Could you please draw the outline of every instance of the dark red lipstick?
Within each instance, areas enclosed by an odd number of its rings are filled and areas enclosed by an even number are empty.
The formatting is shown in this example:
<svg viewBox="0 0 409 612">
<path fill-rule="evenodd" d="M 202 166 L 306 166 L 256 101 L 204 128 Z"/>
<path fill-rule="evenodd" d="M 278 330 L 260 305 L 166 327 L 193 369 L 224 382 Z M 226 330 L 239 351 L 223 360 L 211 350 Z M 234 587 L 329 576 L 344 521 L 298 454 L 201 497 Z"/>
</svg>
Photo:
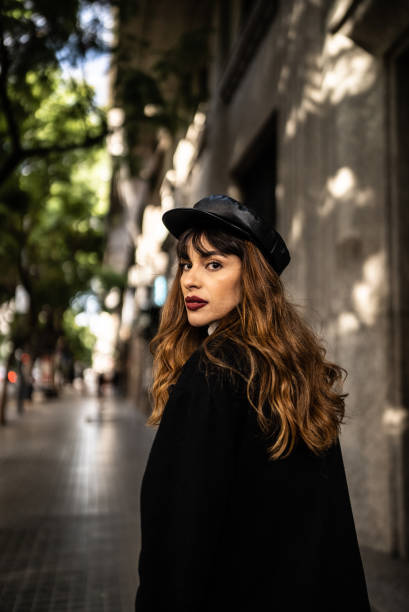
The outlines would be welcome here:
<svg viewBox="0 0 409 612">
<path fill-rule="evenodd" d="M 199 309 L 207 304 L 208 302 L 196 296 L 190 296 L 185 298 L 186 307 L 190 310 L 194 311 Z"/>
</svg>

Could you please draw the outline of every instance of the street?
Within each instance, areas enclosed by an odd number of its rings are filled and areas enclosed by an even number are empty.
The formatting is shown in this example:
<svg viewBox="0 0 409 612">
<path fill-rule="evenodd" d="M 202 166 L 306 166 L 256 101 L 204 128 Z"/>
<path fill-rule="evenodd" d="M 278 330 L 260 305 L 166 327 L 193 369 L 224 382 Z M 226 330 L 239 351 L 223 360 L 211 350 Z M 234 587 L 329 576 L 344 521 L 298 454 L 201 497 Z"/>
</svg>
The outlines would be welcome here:
<svg viewBox="0 0 409 612">
<path fill-rule="evenodd" d="M 70 390 L 59 400 L 35 402 L 27 407 L 24 415 L 19 417 L 10 408 L 8 425 L 0 430 L 0 612 L 132 612 L 137 582 L 137 564 L 140 544 L 139 523 L 139 491 L 144 468 L 155 430 L 145 427 L 145 416 L 128 401 L 111 398 L 82 397 Z M 409 608 L 409 573 L 407 564 L 370 549 L 362 549 L 363 558 L 371 601 L 375 612 L 406 612 Z"/>
<path fill-rule="evenodd" d="M 0 431 L 0 612 L 46 611 L 66 612 L 128 612 L 132 611 L 137 581 L 137 562 L 139 551 L 139 496 L 140 482 L 154 432 L 144 426 L 145 417 L 129 403 L 111 398 L 81 398 L 73 394 L 58 400 L 31 404 L 22 418 L 10 416 L 10 423 Z"/>
</svg>

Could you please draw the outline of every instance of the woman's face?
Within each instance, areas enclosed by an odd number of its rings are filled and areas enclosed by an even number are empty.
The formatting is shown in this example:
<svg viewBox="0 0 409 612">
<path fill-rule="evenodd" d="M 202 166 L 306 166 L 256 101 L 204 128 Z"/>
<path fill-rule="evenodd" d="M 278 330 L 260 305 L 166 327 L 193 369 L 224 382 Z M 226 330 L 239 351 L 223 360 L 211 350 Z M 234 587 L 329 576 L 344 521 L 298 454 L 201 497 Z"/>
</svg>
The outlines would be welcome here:
<svg viewBox="0 0 409 612">
<path fill-rule="evenodd" d="M 204 237 L 203 246 L 206 251 L 206 256 L 201 255 L 193 249 L 191 242 L 188 247 L 188 259 L 180 259 L 181 271 L 180 283 L 185 303 L 189 323 L 195 327 L 205 326 L 220 320 L 230 312 L 241 301 L 241 259 L 236 255 L 230 254 L 226 255 L 215 249 Z"/>
</svg>

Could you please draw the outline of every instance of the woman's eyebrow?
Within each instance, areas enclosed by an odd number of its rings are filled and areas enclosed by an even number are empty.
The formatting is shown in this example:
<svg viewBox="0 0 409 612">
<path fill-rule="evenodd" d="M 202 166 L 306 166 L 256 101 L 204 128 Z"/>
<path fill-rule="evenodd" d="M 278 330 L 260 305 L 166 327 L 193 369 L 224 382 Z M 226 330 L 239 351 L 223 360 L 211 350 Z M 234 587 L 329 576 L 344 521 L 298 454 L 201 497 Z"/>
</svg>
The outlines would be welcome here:
<svg viewBox="0 0 409 612">
<path fill-rule="evenodd" d="M 219 256 L 225 258 L 226 258 L 226 255 L 219 251 L 215 250 L 214 251 L 210 251 L 202 252 L 200 254 L 203 258 L 207 258 L 213 256 Z"/>
</svg>

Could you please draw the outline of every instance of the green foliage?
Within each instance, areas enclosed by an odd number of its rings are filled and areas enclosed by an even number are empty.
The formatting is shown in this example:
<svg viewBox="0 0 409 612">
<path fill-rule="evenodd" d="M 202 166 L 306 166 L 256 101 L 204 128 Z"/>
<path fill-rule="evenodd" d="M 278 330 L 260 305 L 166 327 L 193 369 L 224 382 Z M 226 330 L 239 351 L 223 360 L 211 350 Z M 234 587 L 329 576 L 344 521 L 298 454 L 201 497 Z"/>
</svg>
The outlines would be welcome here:
<svg viewBox="0 0 409 612">
<path fill-rule="evenodd" d="M 79 65 L 90 51 L 104 51 L 102 25 L 95 19 L 83 29 L 79 16 L 80 9 L 102 3 L 93 1 L 66 0 L 62 3 L 57 3 L 53 0 L 3 0 L 0 24 L 0 184 L 6 180 L 27 160 L 35 160 L 56 153 L 101 143 L 107 132 L 105 116 L 93 103 L 93 90 L 84 83 L 72 80 L 61 84 L 60 60 L 64 59 L 74 65 Z"/>
<path fill-rule="evenodd" d="M 2 264 L 0 275 L 0 299 L 7 300 L 13 295 L 17 284 L 22 284 L 30 295 L 31 307 L 28 318 L 19 316 L 12 330 L 16 345 L 29 343 L 33 351 L 39 353 L 52 351 L 61 332 L 63 312 L 69 307 L 72 296 L 79 292 L 88 290 L 91 280 L 101 269 L 104 244 L 105 220 L 109 196 L 110 161 L 107 153 L 102 148 L 88 151 L 86 157 L 82 151 L 74 150 L 25 163 L 20 174 L 15 174 L 8 180 L 0 191 L 0 257 Z M 39 116 L 59 104 L 65 109 L 63 84 L 59 82 L 57 90 L 39 109 Z M 73 120 L 71 132 L 80 129 Z M 50 138 L 55 138 L 49 125 Z"/>
<path fill-rule="evenodd" d="M 93 89 L 81 78 L 75 79 L 65 76 L 68 63 L 76 68 L 78 74 L 87 54 L 106 50 L 102 24 L 98 16 L 98 6 L 110 4 L 108 0 L 1 0 L 0 24 L 0 303 L 12 301 L 17 285 L 22 285 L 28 294 L 30 303 L 28 313 L 15 313 L 8 335 L 0 337 L 0 358 L 6 360 L 15 347 L 23 347 L 33 358 L 54 352 L 60 339 L 85 366 L 90 364 L 94 338 L 90 331 L 76 325 L 71 305 L 73 296 L 90 291 L 90 286 L 102 269 L 102 278 L 107 274 L 102 265 L 105 236 L 105 217 L 108 205 L 111 170 L 108 155 L 102 147 L 107 131 L 105 111 L 95 106 Z M 84 8 L 88 9 L 86 28 L 82 19 Z"/>
<path fill-rule="evenodd" d="M 64 80 L 60 70 L 56 69 L 48 72 L 47 90 L 43 87 L 41 75 L 34 72 L 26 73 L 26 80 L 29 85 L 33 100 L 28 101 L 27 108 L 35 105 L 36 110 L 20 120 L 20 126 L 25 137 L 25 141 L 28 146 L 34 148 L 41 143 L 41 147 L 50 147 L 57 142 L 59 148 L 80 140 L 85 133 L 89 137 L 99 135 L 104 117 L 101 111 L 93 107 L 93 89 L 85 83 L 77 82 L 72 79 Z M 21 92 L 18 91 L 16 97 L 21 105 Z"/>
<path fill-rule="evenodd" d="M 92 353 L 96 340 L 95 335 L 90 331 L 88 327 L 78 325 L 75 320 L 76 313 L 71 309 L 69 309 L 64 313 L 63 322 L 63 331 L 67 346 L 71 352 L 75 361 L 81 362 L 86 367 L 92 366 Z"/>
</svg>

